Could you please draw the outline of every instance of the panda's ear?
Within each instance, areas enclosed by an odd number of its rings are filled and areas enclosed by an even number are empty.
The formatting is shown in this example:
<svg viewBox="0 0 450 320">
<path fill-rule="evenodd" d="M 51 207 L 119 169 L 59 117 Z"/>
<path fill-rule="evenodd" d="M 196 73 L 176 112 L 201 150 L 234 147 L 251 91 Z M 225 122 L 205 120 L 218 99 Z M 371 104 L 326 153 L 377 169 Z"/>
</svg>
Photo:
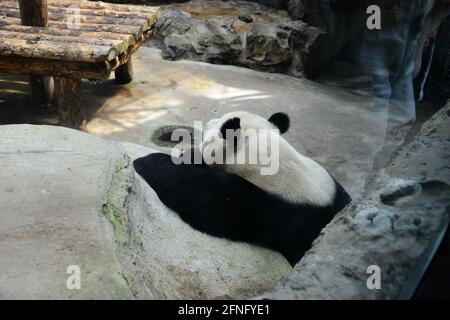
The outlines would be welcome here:
<svg viewBox="0 0 450 320">
<path fill-rule="evenodd" d="M 234 131 L 240 129 L 240 118 L 234 117 L 236 118 L 232 118 L 223 123 L 222 127 L 221 127 L 220 131 L 222 135 L 223 139 L 226 139 L 226 131 L 228 130 L 232 130 Z"/>
<path fill-rule="evenodd" d="M 279 130 L 281 134 L 282 134 L 288 131 L 290 124 L 290 120 L 288 115 L 284 113 L 281 112 L 275 113 L 267 120 L 276 126 Z"/>
</svg>

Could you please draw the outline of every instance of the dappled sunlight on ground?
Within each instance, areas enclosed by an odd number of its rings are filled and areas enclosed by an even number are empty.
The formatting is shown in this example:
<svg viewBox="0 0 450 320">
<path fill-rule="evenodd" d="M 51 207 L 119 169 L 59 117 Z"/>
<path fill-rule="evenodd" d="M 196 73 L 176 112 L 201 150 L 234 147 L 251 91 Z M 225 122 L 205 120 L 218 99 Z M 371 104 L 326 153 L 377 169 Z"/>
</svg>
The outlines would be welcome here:
<svg viewBox="0 0 450 320">
<path fill-rule="evenodd" d="M 207 65 L 192 67 L 183 64 L 163 61 L 156 55 L 154 50 L 146 49 L 150 53 L 144 57 L 138 55 L 134 62 L 135 76 L 133 82 L 127 86 L 119 87 L 109 81 L 97 84 L 86 83 L 86 90 L 88 94 L 86 98 L 89 119 L 86 130 L 99 136 L 117 138 L 148 145 L 149 132 L 162 125 L 183 123 L 189 125 L 195 120 L 207 120 L 211 117 L 205 117 L 211 112 L 217 112 L 217 106 L 225 106 L 229 108 L 245 108 L 247 100 L 262 100 L 272 98 L 271 94 L 259 90 L 220 83 L 220 74 L 211 74 Z M 142 141 L 142 135 L 146 137 L 146 141 Z M 245 84 L 251 88 L 251 83 Z"/>
</svg>

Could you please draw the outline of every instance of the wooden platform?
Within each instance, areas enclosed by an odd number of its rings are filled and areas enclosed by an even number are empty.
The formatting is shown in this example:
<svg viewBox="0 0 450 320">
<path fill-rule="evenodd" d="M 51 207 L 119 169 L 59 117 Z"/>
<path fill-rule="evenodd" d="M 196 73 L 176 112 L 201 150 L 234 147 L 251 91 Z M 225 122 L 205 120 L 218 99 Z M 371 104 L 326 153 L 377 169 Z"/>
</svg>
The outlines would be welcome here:
<svg viewBox="0 0 450 320">
<path fill-rule="evenodd" d="M 116 82 L 121 83 L 131 82 L 131 56 L 152 34 L 156 19 L 158 8 L 152 7 L 114 4 L 99 2 L 64 0 L 32 0 L 22 1 L 21 6 L 30 6 L 30 2 L 36 2 L 40 5 L 44 4 L 45 10 L 40 14 L 44 16 L 45 26 L 35 26 L 40 24 L 39 18 L 36 23 L 27 23 L 27 11 L 19 8 L 19 0 L 0 0 L 0 72 L 38 76 L 49 76 L 72 80 L 87 79 L 105 80 L 109 78 L 112 71 L 116 71 Z M 60 83 L 62 87 L 60 93 L 64 93 L 67 84 Z"/>
</svg>

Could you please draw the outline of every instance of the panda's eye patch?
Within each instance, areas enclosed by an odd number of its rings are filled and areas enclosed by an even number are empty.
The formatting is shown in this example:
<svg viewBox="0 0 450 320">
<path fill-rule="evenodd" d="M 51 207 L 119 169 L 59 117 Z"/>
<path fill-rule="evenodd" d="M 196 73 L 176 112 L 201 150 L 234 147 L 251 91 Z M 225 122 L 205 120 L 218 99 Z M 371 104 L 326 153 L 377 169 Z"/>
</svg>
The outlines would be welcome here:
<svg viewBox="0 0 450 320">
<path fill-rule="evenodd" d="M 231 130 L 236 131 L 234 130 L 240 129 L 240 118 L 234 118 L 227 120 L 222 126 L 220 132 L 222 136 L 223 139 L 226 139 L 226 132 L 227 130 Z"/>
</svg>

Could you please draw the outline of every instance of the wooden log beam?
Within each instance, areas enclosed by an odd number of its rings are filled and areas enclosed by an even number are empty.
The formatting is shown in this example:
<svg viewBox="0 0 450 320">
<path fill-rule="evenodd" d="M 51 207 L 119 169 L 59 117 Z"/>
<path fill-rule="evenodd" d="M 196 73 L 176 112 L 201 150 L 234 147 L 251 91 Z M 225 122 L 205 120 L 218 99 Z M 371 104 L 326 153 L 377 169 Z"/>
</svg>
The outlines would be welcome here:
<svg viewBox="0 0 450 320">
<path fill-rule="evenodd" d="M 149 19 L 129 18 L 120 18 L 109 15 L 81 15 L 80 13 L 79 20 L 80 23 L 95 24 L 117 24 L 123 26 L 142 26 L 146 31 L 150 26 Z M 71 14 L 66 12 L 66 9 L 54 11 L 49 13 L 49 20 L 54 21 L 68 21 Z M 19 11 L 19 9 L 11 8 L 0 8 L 0 14 L 9 17 L 18 18 L 22 15 Z"/>
<path fill-rule="evenodd" d="M 127 50 L 123 53 L 121 53 L 118 57 L 118 61 L 119 65 L 125 64 L 138 49 L 140 48 L 141 44 L 148 40 L 151 35 L 152 35 L 152 31 L 150 30 L 146 32 L 145 31 L 142 37 L 142 41 L 134 43 L 133 45 L 129 46 Z"/>
<path fill-rule="evenodd" d="M 145 6 L 137 6 L 122 4 L 115 4 L 98 1 L 77 1 L 76 5 L 83 9 L 94 9 L 98 10 L 103 9 L 107 9 L 122 12 L 144 12 L 152 14 L 156 13 L 159 7 Z M 51 4 L 56 6 L 63 7 L 68 7 L 74 4 L 74 0 L 50 0 Z M 8 1 L 14 1 L 12 0 L 5 0 Z"/>
<path fill-rule="evenodd" d="M 152 22 L 157 11 L 157 9 L 154 9 L 149 12 L 141 11 L 142 10 L 134 11 L 118 11 L 111 8 L 103 8 L 93 9 L 79 8 L 80 15 L 87 16 L 105 16 L 118 18 L 129 19 L 143 19 Z M 66 12 L 67 7 L 59 6 L 55 6 L 51 1 L 48 5 L 48 9 L 50 13 L 55 13 Z M 18 9 L 18 2 L 2 1 L 2 9 Z"/>
<path fill-rule="evenodd" d="M 79 38 L 79 42 L 83 42 L 85 38 L 86 39 L 110 40 L 121 41 L 127 46 L 133 45 L 136 41 L 132 35 L 128 34 L 120 34 L 105 32 L 92 32 L 73 29 L 62 29 L 50 28 L 34 27 L 18 25 L 6 24 L 1 25 L 1 18 L 0 20 L 0 30 L 14 32 L 30 34 L 39 35 L 59 36 Z"/>
<path fill-rule="evenodd" d="M 117 53 L 122 53 L 129 47 L 128 43 L 120 40 L 115 40 L 87 37 L 83 38 L 79 37 L 67 36 L 63 36 L 43 34 L 37 34 L 8 31 L 0 29 L 0 39 L 16 39 L 25 40 L 29 43 L 34 44 L 41 41 L 48 41 L 54 43 L 59 43 L 63 45 L 70 43 L 72 44 L 83 45 L 106 47 L 110 47 L 114 49 Z"/>
<path fill-rule="evenodd" d="M 127 84 L 131 82 L 133 78 L 133 73 L 132 58 L 130 57 L 127 62 L 119 66 L 115 71 L 115 82 L 119 84 Z"/>
<path fill-rule="evenodd" d="M 85 114 L 83 105 L 83 101 L 81 91 L 81 79 L 72 79 L 55 77 L 55 91 L 58 110 L 58 115 L 59 119 L 58 124 L 68 127 L 78 129 L 84 129 L 86 124 Z"/>
<path fill-rule="evenodd" d="M 2 56 L 19 56 L 31 58 L 48 59 L 52 59 L 68 61 L 78 61 L 89 62 L 108 61 L 113 60 L 119 53 L 114 47 L 106 46 L 94 46 L 78 43 L 64 43 L 42 40 L 32 43 L 27 40 L 21 39 L 16 39 L 13 41 L 9 41 L 0 38 L 0 52 Z"/>
<path fill-rule="evenodd" d="M 21 21 L 22 25 L 35 26 L 42 27 L 46 27 L 48 23 L 48 17 L 47 0 L 19 0 L 20 16 Z M 42 77 L 30 75 L 30 86 L 31 102 L 33 106 L 38 106 L 46 102 L 48 97 L 47 88 L 45 87 L 44 78 Z M 0 48 L 0 52 L 2 51 Z"/>
<path fill-rule="evenodd" d="M 111 71 L 115 69 L 118 65 L 118 58 L 110 62 L 95 62 L 97 63 L 79 62 L 64 61 L 49 59 L 43 59 L 27 58 L 14 56 L 8 57 L 4 56 L 0 56 L 0 72 L 15 74 L 26 74 L 40 76 L 56 76 L 80 79 L 87 79 L 106 80 L 110 77 Z"/>
<path fill-rule="evenodd" d="M 80 25 L 80 30 L 84 31 L 93 32 L 107 32 L 121 34 L 127 34 L 133 35 L 136 40 L 140 41 L 141 38 L 144 31 L 142 26 L 133 26 L 110 24 L 89 24 L 85 23 Z M 62 22 L 50 21 L 48 25 L 49 28 L 57 28 L 70 29 L 66 23 Z"/>
<path fill-rule="evenodd" d="M 144 31 L 142 26 L 127 26 L 104 24 L 81 24 L 77 30 L 85 31 L 90 32 L 103 32 L 121 34 L 129 35 L 133 35 L 136 40 L 140 41 L 141 38 Z M 57 21 L 49 21 L 47 28 L 52 29 L 66 29 L 73 30 L 70 25 L 65 22 Z M 12 17 L 6 17 L 1 19 L 0 20 L 0 28 L 4 25 L 20 25 L 20 19 Z"/>
</svg>

